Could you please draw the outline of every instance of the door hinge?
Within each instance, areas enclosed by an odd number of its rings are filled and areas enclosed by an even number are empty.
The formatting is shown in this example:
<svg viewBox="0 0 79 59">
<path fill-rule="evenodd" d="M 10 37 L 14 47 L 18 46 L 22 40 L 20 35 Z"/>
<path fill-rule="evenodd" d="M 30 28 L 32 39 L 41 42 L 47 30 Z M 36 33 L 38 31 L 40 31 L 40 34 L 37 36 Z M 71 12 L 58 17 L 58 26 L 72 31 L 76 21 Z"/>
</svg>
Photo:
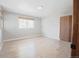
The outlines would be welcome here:
<svg viewBox="0 0 79 59">
<path fill-rule="evenodd" d="M 76 49 L 76 45 L 75 44 L 71 44 L 71 48 L 74 49 Z"/>
</svg>

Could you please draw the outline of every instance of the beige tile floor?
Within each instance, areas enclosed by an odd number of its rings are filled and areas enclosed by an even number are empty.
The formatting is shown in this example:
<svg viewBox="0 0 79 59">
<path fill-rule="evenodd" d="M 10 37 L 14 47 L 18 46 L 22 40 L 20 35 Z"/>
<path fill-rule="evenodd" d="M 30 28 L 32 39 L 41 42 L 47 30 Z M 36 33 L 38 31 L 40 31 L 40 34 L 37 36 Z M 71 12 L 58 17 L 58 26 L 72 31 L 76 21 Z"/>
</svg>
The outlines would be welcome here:
<svg viewBox="0 0 79 59">
<path fill-rule="evenodd" d="M 69 58 L 71 53 L 70 48 L 70 43 L 66 42 L 53 39 L 51 39 L 43 37 L 37 37 L 39 38 L 28 39 L 24 39 L 15 41 L 5 42 L 3 46 L 2 51 L 0 53 L 0 57 L 3 58 Z"/>
</svg>

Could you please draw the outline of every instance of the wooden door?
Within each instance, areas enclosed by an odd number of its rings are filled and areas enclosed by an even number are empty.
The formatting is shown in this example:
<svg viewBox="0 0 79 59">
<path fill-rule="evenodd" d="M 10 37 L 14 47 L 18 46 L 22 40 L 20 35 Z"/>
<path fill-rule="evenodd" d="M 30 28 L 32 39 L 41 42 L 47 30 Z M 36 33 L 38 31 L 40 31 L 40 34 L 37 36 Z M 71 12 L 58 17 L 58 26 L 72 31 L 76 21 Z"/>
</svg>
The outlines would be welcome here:
<svg viewBox="0 0 79 59">
<path fill-rule="evenodd" d="M 60 18 L 60 39 L 64 41 L 70 42 L 71 40 L 71 34 L 72 22 L 72 16 L 64 16 Z"/>
<path fill-rule="evenodd" d="M 72 43 L 72 54 L 71 52 L 73 58 L 74 57 L 79 57 L 79 0 L 73 0 L 73 7 L 74 5 L 73 9 L 74 7 L 73 12 L 73 30 Z"/>
</svg>

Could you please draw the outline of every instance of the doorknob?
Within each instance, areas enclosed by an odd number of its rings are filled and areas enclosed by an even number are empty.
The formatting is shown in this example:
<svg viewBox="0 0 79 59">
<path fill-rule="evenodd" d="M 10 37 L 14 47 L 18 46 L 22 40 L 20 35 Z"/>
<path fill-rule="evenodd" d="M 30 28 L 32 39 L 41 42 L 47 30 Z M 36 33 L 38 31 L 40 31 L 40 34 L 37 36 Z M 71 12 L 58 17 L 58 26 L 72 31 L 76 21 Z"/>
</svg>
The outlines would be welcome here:
<svg viewBox="0 0 79 59">
<path fill-rule="evenodd" d="M 71 44 L 71 48 L 74 49 L 76 49 L 76 45 L 75 44 Z"/>
</svg>

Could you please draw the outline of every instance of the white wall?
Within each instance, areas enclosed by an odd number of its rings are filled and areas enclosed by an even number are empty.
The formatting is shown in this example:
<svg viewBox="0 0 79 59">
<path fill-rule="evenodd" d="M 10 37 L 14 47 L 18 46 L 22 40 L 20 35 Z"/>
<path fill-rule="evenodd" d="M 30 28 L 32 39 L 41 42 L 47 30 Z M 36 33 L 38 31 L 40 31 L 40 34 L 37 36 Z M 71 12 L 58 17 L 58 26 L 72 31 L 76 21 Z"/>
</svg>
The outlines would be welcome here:
<svg viewBox="0 0 79 59">
<path fill-rule="evenodd" d="M 60 27 L 60 18 L 56 16 L 53 16 L 46 18 L 42 20 L 42 31 L 44 36 L 52 39 L 58 39 L 59 41 L 59 37 Z"/>
<path fill-rule="evenodd" d="M 19 29 L 18 18 L 20 16 L 22 16 L 14 13 L 8 13 L 5 17 L 4 23 L 4 27 L 5 31 L 4 35 L 5 39 L 4 37 L 5 40 L 10 40 L 18 38 L 26 37 L 26 38 L 30 36 L 31 37 L 35 36 L 39 36 L 41 32 L 41 20 L 39 19 L 35 19 L 35 28 L 33 29 L 28 29 L 30 30 L 24 29 Z"/>
</svg>

